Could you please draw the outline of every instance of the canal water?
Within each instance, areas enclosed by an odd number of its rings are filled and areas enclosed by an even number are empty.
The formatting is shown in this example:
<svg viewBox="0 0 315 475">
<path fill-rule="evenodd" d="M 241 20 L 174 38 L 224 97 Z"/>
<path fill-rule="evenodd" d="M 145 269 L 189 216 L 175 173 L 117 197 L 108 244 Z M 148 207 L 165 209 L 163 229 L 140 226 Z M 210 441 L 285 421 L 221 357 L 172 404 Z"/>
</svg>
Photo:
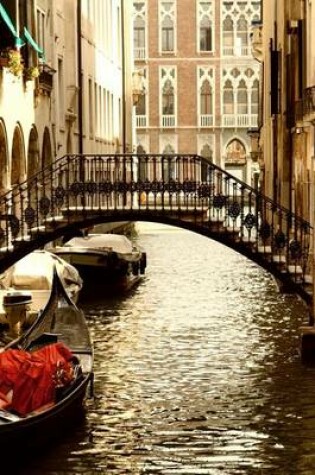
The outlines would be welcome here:
<svg viewBox="0 0 315 475">
<path fill-rule="evenodd" d="M 315 369 L 302 366 L 299 355 L 299 327 L 307 322 L 307 310 L 298 297 L 281 295 L 270 275 L 242 256 L 202 236 L 174 228 L 143 223 L 136 226 L 139 230 L 138 241 L 147 252 L 148 266 L 144 280 L 131 294 L 121 298 L 93 299 L 80 303 L 87 315 L 95 344 L 95 397 L 87 402 L 86 418 L 69 434 L 63 434 L 56 445 L 23 464 L 19 473 L 29 474 L 184 475 L 260 475 L 315 475 Z"/>
</svg>

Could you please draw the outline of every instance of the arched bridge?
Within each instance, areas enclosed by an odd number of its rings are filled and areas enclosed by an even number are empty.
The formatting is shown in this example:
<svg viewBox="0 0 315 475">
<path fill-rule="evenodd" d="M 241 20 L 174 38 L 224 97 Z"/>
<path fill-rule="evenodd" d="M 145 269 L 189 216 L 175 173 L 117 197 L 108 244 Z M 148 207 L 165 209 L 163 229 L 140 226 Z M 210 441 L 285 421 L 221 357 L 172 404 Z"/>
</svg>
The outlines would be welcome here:
<svg viewBox="0 0 315 475">
<path fill-rule="evenodd" d="M 289 291 L 297 292 L 310 304 L 312 296 L 309 250 L 312 230 L 308 223 L 254 189 L 213 164 L 196 155 L 71 155 L 65 156 L 0 197 L 0 273 L 28 253 L 77 228 L 85 228 L 101 222 L 130 221 L 152 221 L 176 225 L 209 237 L 234 249 L 269 271 Z"/>
</svg>

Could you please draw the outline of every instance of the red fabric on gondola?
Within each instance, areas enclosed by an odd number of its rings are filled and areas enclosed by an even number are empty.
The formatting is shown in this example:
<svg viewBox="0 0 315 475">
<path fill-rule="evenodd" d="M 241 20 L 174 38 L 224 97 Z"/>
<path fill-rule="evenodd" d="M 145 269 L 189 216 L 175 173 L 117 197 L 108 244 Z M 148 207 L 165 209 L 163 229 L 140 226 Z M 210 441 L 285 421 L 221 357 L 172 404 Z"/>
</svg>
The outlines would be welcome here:
<svg viewBox="0 0 315 475">
<path fill-rule="evenodd" d="M 13 389 L 12 408 L 19 415 L 23 416 L 45 405 L 54 402 L 55 394 L 55 388 L 59 386 L 66 386 L 73 378 L 73 370 L 70 362 L 73 356 L 70 350 L 64 345 L 60 343 L 56 343 L 42 348 L 32 353 L 30 353 L 20 350 L 14 350 L 10 349 L 0 354 L 0 390 L 5 394 L 11 389 Z"/>
<path fill-rule="evenodd" d="M 8 349 L 0 354 L 0 391 L 5 394 L 11 389 L 12 389 L 18 376 L 21 365 L 26 361 L 31 359 L 31 354 L 21 350 L 15 349 Z"/>
</svg>

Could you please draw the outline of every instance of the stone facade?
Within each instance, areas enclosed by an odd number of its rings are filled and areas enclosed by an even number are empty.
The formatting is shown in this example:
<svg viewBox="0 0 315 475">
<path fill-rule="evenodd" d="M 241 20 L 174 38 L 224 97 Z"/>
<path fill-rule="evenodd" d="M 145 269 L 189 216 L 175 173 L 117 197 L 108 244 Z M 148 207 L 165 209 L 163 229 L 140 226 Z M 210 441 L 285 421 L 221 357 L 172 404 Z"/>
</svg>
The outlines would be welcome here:
<svg viewBox="0 0 315 475">
<path fill-rule="evenodd" d="M 260 20 L 260 1 L 245 1 L 247 2 L 212 0 L 206 2 L 186 0 L 173 0 L 169 2 L 154 0 L 134 1 L 134 51 L 136 67 L 145 71 L 145 100 L 136 108 L 137 120 L 137 149 L 149 153 L 163 153 L 168 152 L 203 155 L 214 163 L 236 175 L 242 180 L 254 185 L 254 174 L 257 169 L 251 158 L 251 140 L 247 133 L 248 129 L 258 127 L 258 85 L 260 77 L 260 65 L 252 56 L 250 41 L 252 22 Z M 243 111 L 237 106 L 238 98 L 243 94 Z"/>
<path fill-rule="evenodd" d="M 17 1 L 1 0 L 5 12 L 0 17 L 0 186 L 2 192 L 21 182 L 63 155 L 70 153 L 112 153 L 132 150 L 133 131 L 132 116 L 132 80 L 133 64 L 131 47 L 132 43 L 132 4 L 123 0 L 105 0 L 101 2 L 85 0 L 32 0 L 19 3 L 19 11 L 16 10 Z M 9 66 L 6 56 L 9 49 L 20 53 L 23 70 L 14 70 Z"/>
</svg>

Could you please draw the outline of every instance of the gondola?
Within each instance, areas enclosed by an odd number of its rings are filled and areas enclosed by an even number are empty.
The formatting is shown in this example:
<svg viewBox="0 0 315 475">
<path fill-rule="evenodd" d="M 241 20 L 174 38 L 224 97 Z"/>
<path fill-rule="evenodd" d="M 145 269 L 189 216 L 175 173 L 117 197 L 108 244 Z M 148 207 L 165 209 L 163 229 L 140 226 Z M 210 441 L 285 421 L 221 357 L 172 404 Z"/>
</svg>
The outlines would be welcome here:
<svg viewBox="0 0 315 475">
<path fill-rule="evenodd" d="M 3 347 L 0 353 L 0 397 L 3 389 L 8 383 L 6 374 L 3 370 L 4 364 L 9 355 L 23 355 L 27 358 L 19 368 L 19 374 L 11 389 L 12 400 L 7 405 L 0 400 L 1 405 L 0 414 L 0 453 L 4 454 L 11 450 L 19 452 L 23 449 L 30 450 L 63 433 L 68 423 L 72 424 L 77 415 L 81 414 L 84 407 L 84 401 L 88 388 L 92 391 L 93 375 L 93 347 L 86 320 L 83 313 L 68 295 L 55 269 L 50 297 L 45 307 L 40 313 L 32 325 L 19 336 Z M 33 359 L 38 366 L 38 374 L 41 379 L 45 373 L 50 383 L 45 389 L 50 395 L 41 397 L 42 404 L 38 407 L 29 405 L 30 412 L 27 412 L 27 401 L 31 396 L 30 391 L 25 392 L 26 400 L 23 394 L 16 396 L 14 405 L 14 395 L 21 387 L 25 389 L 29 383 L 27 374 L 31 372 Z M 66 357 L 49 360 L 60 352 Z M 48 356 L 49 363 L 41 365 L 44 355 Z M 46 368 L 54 368 L 54 373 L 47 373 Z M 37 382 L 38 387 L 42 384 L 43 378 Z M 32 395 L 35 401 L 36 389 Z M 46 405 L 45 397 L 49 400 Z"/>
</svg>

